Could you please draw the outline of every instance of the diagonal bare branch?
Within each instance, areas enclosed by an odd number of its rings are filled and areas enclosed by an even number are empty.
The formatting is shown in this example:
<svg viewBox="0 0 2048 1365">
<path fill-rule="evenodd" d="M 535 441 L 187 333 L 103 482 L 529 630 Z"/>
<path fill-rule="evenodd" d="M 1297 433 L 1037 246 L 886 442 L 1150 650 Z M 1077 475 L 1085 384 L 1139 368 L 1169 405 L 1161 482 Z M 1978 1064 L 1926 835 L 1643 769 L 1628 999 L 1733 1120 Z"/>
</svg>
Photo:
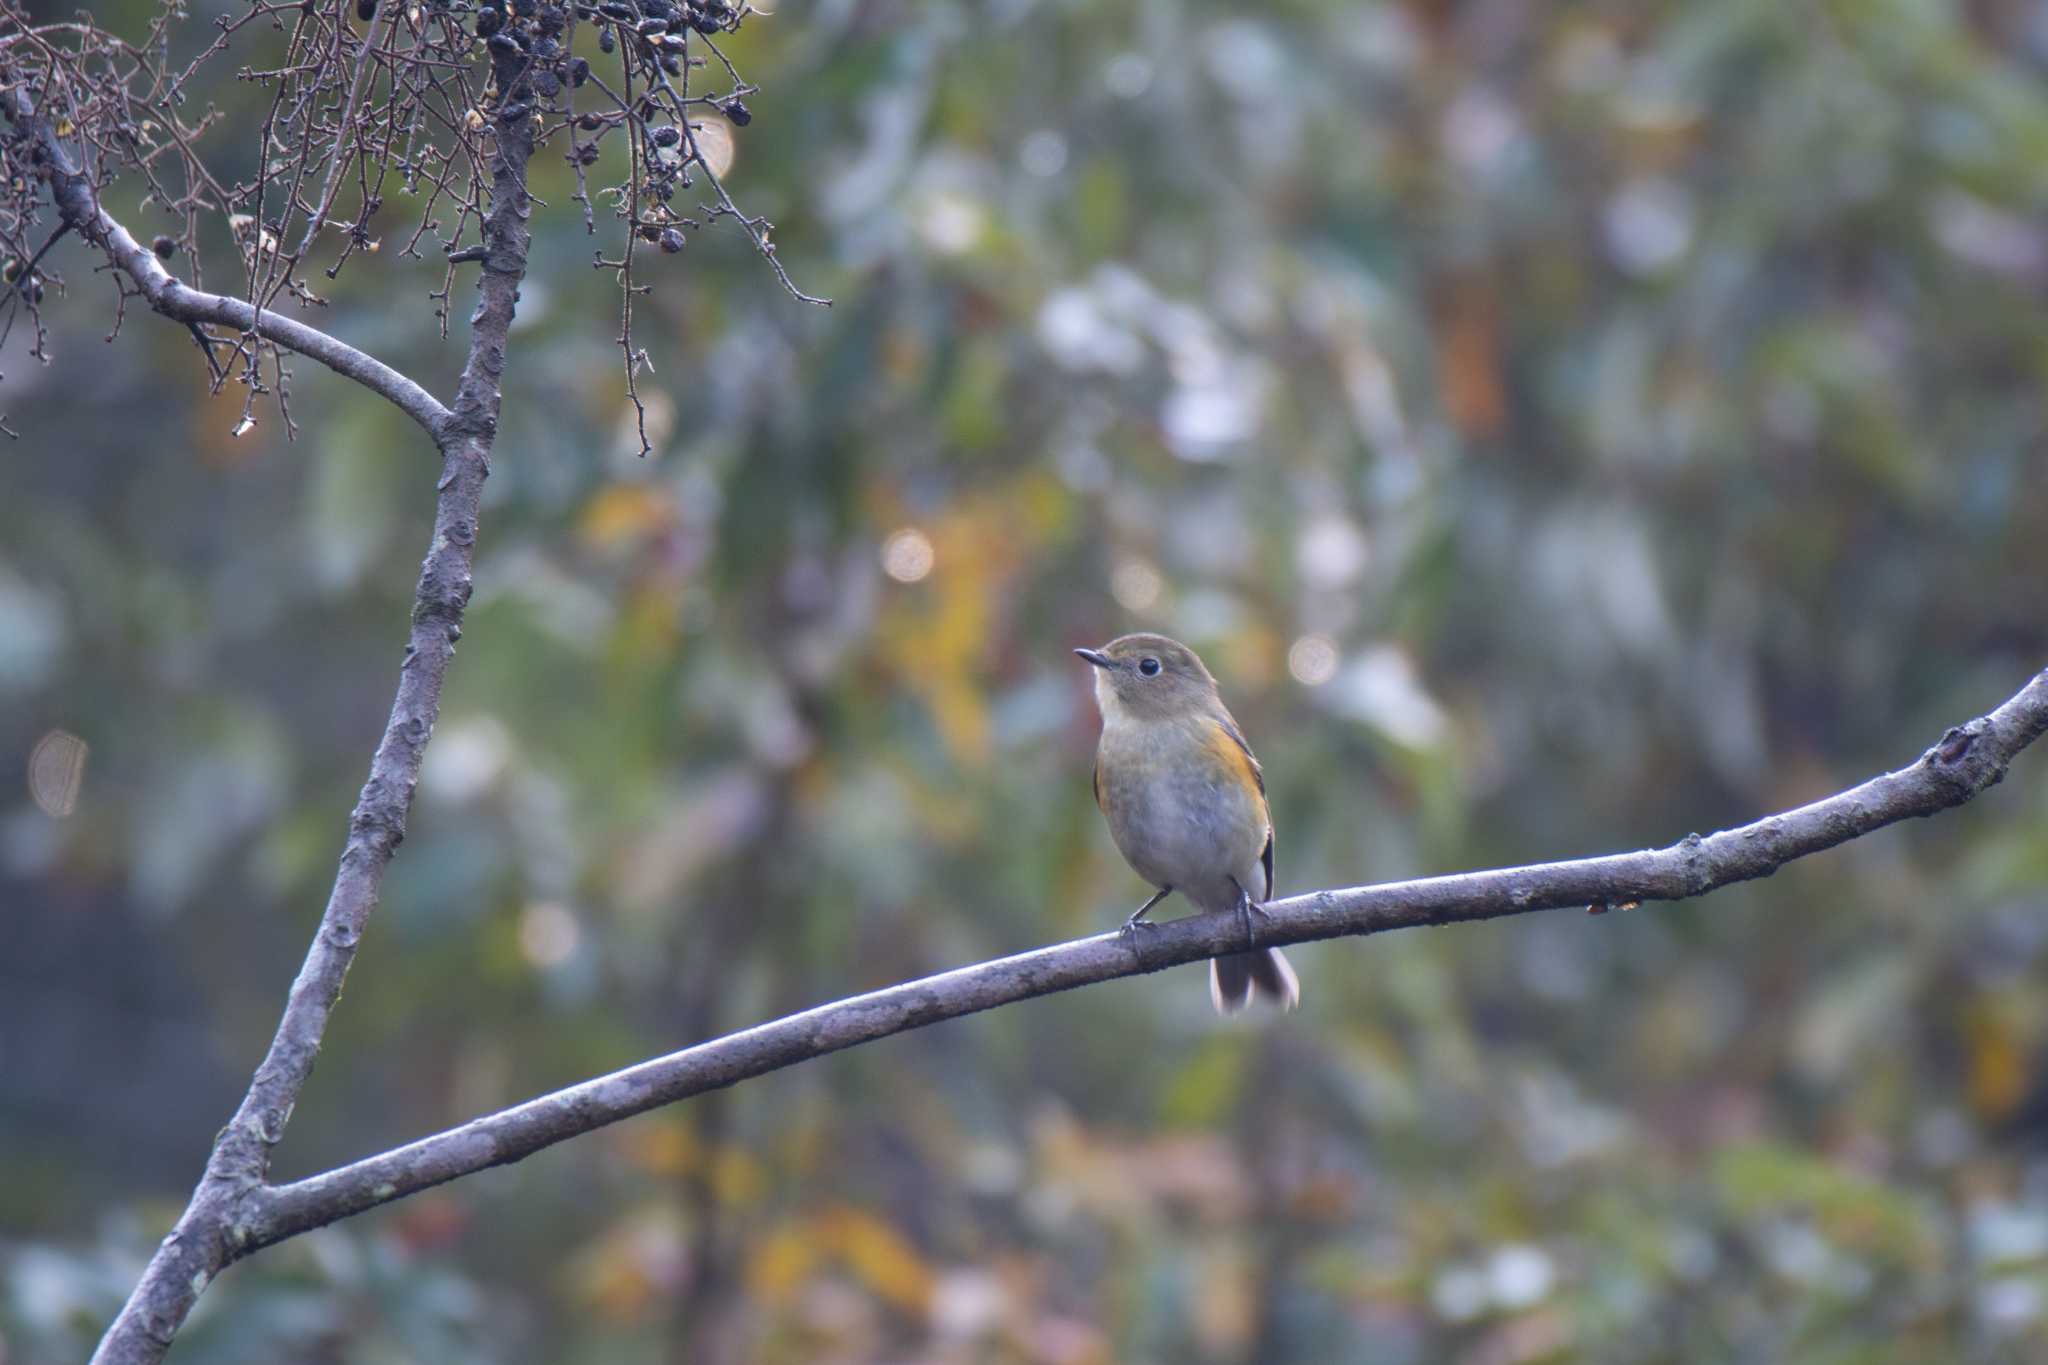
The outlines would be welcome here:
<svg viewBox="0 0 2048 1365">
<path fill-rule="evenodd" d="M 853 1046 L 1006 1004 L 1202 960 L 1248 947 L 1236 914 L 1184 918 L 1136 935 L 1104 934 L 943 973 L 818 1007 L 565 1088 L 396 1149 L 282 1187 L 265 1187 L 250 1198 L 242 1254 L 489 1167 L 515 1162 L 555 1144 L 652 1109 Z M 1538 911 L 1688 899 L 1737 882 L 1768 876 L 1786 864 L 1899 822 L 1960 806 L 2003 778 L 2011 759 L 2048 730 L 2048 670 L 1995 711 L 1949 731 L 1916 762 L 1828 798 L 1709 836 L 1690 835 L 1668 848 L 1307 894 L 1269 904 L 1256 936 L 1260 945 L 1280 945 L 1427 925 L 1445 925 Z"/>
<path fill-rule="evenodd" d="M 313 1066 L 331 1013 L 405 827 L 425 750 L 438 715 L 441 691 L 470 593 L 479 510 L 501 406 L 500 375 L 530 245 L 527 167 L 533 148 L 532 125 L 522 118 L 500 124 L 493 158 L 490 208 L 484 224 L 485 256 L 471 328 L 471 346 L 452 412 L 435 403 L 430 425 L 443 457 L 433 538 L 421 571 L 396 698 L 357 805 L 329 901 L 300 973 L 292 984 L 274 1039 L 237 1111 L 216 1140 L 207 1168 L 176 1227 L 158 1250 L 92 1358 L 103 1365 L 150 1365 L 163 1357 L 203 1289 L 218 1271 L 253 1248 L 252 1220 L 272 1155 Z M 499 80 L 510 91 L 521 74 L 511 60 L 499 55 Z"/>
</svg>

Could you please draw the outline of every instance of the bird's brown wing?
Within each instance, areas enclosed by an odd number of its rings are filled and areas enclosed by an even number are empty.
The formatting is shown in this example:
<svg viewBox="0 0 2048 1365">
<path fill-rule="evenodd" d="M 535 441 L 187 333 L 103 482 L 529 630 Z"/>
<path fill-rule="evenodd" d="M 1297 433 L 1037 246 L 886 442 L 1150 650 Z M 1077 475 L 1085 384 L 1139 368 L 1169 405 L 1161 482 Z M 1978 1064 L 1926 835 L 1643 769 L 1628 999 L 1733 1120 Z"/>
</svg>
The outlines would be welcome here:
<svg viewBox="0 0 2048 1365">
<path fill-rule="evenodd" d="M 1232 717 L 1226 712 L 1219 717 L 1220 728 L 1241 752 L 1264 804 L 1267 795 L 1262 768 Z M 1261 901 L 1271 899 L 1274 885 L 1274 838 L 1269 808 L 1267 818 L 1267 839 L 1260 857 L 1265 873 L 1266 884 Z"/>
<path fill-rule="evenodd" d="M 1094 799 L 1099 809 L 1103 809 L 1106 815 L 1106 809 L 1103 805 L 1100 778 L 1100 759 L 1098 754 L 1091 767 L 1091 785 Z"/>
</svg>

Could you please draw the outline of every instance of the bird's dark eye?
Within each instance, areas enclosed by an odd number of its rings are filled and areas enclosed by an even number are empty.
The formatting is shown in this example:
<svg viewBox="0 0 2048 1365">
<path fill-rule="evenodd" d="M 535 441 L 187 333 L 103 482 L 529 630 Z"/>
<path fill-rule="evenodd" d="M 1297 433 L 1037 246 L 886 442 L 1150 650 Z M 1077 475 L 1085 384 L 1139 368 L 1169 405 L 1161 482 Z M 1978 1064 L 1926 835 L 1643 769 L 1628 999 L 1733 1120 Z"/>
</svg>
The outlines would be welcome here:
<svg viewBox="0 0 2048 1365">
<path fill-rule="evenodd" d="M 1157 658 L 1145 657 L 1139 664 L 1139 672 L 1148 677 L 1156 675 L 1160 672 L 1161 664 Z"/>
</svg>

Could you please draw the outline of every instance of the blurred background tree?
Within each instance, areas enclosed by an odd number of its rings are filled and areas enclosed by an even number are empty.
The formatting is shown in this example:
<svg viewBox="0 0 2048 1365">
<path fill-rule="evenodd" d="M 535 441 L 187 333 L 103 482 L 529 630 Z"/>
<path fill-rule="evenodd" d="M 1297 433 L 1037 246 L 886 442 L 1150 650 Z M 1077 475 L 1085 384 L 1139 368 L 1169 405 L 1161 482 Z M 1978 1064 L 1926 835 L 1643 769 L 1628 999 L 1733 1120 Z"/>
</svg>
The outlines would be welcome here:
<svg viewBox="0 0 2048 1365">
<path fill-rule="evenodd" d="M 2048 5 L 1329 3 L 845 1 L 750 20 L 728 49 L 758 84 L 727 178 L 829 314 L 795 304 L 729 223 L 658 259 L 637 316 L 652 455 L 642 459 L 616 350 L 617 306 L 558 157 L 536 162 L 535 240 L 468 624 L 406 845 L 280 1162 L 289 1178 L 560 1084 L 819 1000 L 1111 925 L 1141 897 L 1086 797 L 1094 718 L 1073 645 L 1158 627 L 1204 651 L 1268 768 L 1282 892 L 1654 844 L 1806 799 L 1914 757 L 1943 727 L 2003 699 L 2047 654 L 2048 488 L 2039 476 L 2048 356 Z M 237 1269 L 204 1298 L 177 1361 L 1371 1361 L 2035 1360 L 2048 1333 L 2047 777 L 2027 759 L 1985 802 L 1690 905 L 1596 918 L 1559 914 L 1301 950 L 1302 1015 L 1219 1024 L 1192 969 L 1021 1005 L 754 1081 L 302 1239 Z M 10 344 L 0 548 L 0 747 L 18 772 L 52 729 L 90 745 L 75 810 L 53 818 L 19 784 L 0 807 L 0 1353 L 10 1363 L 79 1360 L 179 1204 L 263 1044 L 317 912 L 390 685 L 434 476 L 402 417 L 301 362 L 295 443 L 213 398 L 184 331 L 139 318 L 106 350 L 102 287 L 73 245 L 45 368 Z M 462 353 L 432 326 L 441 268 L 383 255 L 345 273 L 321 322 L 445 391 Z M 204 91 L 235 123 L 261 95 L 224 77 Z M 197 0 L 172 41 L 197 47 L 225 0 Z M 140 38 L 153 8 L 114 0 L 98 20 Z"/>
</svg>

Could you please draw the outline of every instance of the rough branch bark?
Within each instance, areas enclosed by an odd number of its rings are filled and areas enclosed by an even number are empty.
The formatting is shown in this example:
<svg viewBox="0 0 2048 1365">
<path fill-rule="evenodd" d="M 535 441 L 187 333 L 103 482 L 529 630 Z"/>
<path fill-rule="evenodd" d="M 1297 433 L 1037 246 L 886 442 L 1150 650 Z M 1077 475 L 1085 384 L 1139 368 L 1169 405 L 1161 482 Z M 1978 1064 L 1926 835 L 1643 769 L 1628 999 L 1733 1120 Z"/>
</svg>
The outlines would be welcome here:
<svg viewBox="0 0 2048 1365">
<path fill-rule="evenodd" d="M 47 118 L 37 110 L 23 82 L 15 78 L 4 92 L 4 109 L 18 136 L 35 144 L 32 160 L 42 169 L 63 222 L 102 251 L 156 313 L 192 326 L 221 325 L 258 336 L 323 364 L 390 400 L 444 446 L 449 411 L 419 384 L 366 353 L 322 331 L 270 310 L 259 310 L 249 302 L 192 288 L 169 273 L 160 261 L 100 205 L 91 184 Z"/>
<path fill-rule="evenodd" d="M 525 118 L 499 125 L 492 165 L 492 188 L 470 350 L 452 408 L 445 408 L 411 381 L 319 332 L 171 282 L 148 252 L 91 201 L 89 189 L 18 92 L 9 92 L 9 108 L 17 127 L 32 128 L 56 154 L 49 161 L 53 192 L 69 221 L 89 207 L 86 235 L 104 246 L 168 316 L 189 320 L 187 309 L 227 309 L 225 318 L 325 362 L 407 409 L 434 437 L 443 459 L 432 542 L 422 566 L 396 697 L 357 804 L 331 896 L 268 1051 L 235 1115 L 218 1136 L 209 1163 L 183 1215 L 160 1247 L 92 1358 L 103 1365 L 140 1365 L 161 1360 L 210 1278 L 255 1247 L 252 1221 L 271 1158 L 317 1055 L 324 1030 L 405 825 L 470 588 L 481 493 L 497 428 L 506 343 L 527 263 L 530 207 L 526 181 L 533 131 Z M 500 88 L 513 91 L 523 72 L 499 55 Z"/>
<path fill-rule="evenodd" d="M 645 1111 L 869 1041 L 1013 1002 L 1201 960 L 1246 946 L 1235 915 L 1185 917 L 1132 938 L 1113 932 L 956 970 L 821 1006 L 560 1090 L 419 1141 L 289 1185 L 256 1190 L 245 1206 L 247 1237 L 242 1254 L 488 1167 L 514 1162 L 557 1143 Z M 1991 714 L 1950 730 L 1914 764 L 1822 800 L 1703 838 L 1695 834 L 1663 849 L 1307 894 L 1272 903 L 1255 931 L 1259 944 L 1278 945 L 1570 907 L 1600 907 L 1691 898 L 1732 883 L 1768 876 L 1785 864 L 1904 820 L 1957 807 L 2002 779 L 2012 758 L 2048 730 L 2048 670 Z"/>
</svg>

